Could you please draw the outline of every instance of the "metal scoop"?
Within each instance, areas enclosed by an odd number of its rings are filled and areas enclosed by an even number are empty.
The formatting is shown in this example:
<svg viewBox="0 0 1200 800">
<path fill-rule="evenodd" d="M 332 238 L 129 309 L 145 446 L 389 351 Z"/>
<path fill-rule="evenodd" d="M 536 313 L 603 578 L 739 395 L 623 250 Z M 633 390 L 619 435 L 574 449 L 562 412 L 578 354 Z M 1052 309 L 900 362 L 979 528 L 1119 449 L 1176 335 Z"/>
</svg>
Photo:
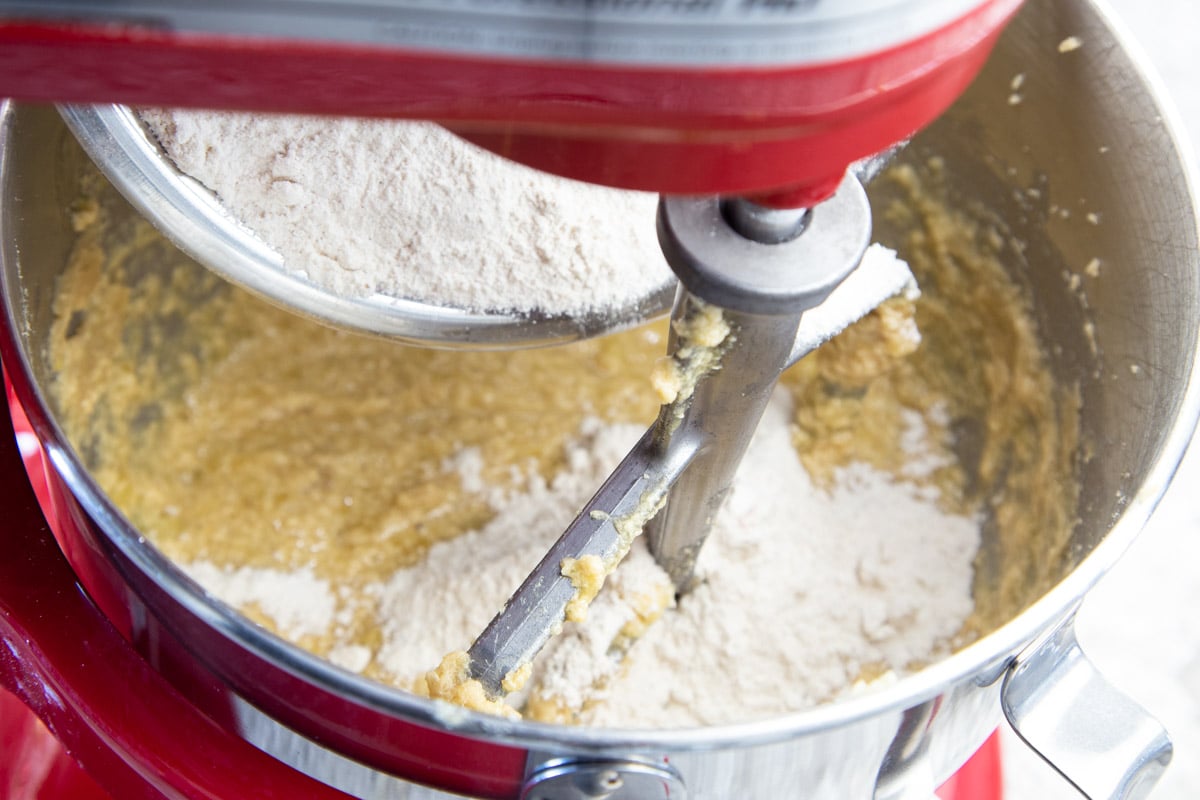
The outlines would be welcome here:
<svg viewBox="0 0 1200 800">
<path fill-rule="evenodd" d="M 877 262 L 857 268 L 870 240 L 870 208 L 857 178 L 846 177 L 835 196 L 808 212 L 776 212 L 741 202 L 723 207 L 718 200 L 667 199 L 659 207 L 659 233 L 664 252 L 682 282 L 673 314 L 672 352 L 696 345 L 686 337 L 690 315 L 707 306 L 719 306 L 730 333 L 712 347 L 720 349 L 712 368 L 699 375 L 688 393 L 663 407 L 656 421 L 469 649 L 469 672 L 493 698 L 504 694 L 505 678 L 529 663 L 560 627 L 584 590 L 573 567 L 589 559 L 607 573 L 624 556 L 633 538 L 645 529 L 654 555 L 681 593 L 687 590 L 696 559 L 781 372 L 888 298 L 916 285 L 902 261 Z"/>
<path fill-rule="evenodd" d="M 506 349 L 563 343 L 630 327 L 668 312 L 675 292 L 673 282 L 636 304 L 589 315 L 557 316 L 500 311 L 477 312 L 377 294 L 362 298 L 347 298 L 331 293 L 288 271 L 281 256 L 231 215 L 205 186 L 179 171 L 129 107 L 111 105 L 61 107 L 63 118 L 89 155 L 121 193 L 177 246 L 195 260 L 269 302 L 328 325 L 421 345 L 447 348 Z"/>
</svg>

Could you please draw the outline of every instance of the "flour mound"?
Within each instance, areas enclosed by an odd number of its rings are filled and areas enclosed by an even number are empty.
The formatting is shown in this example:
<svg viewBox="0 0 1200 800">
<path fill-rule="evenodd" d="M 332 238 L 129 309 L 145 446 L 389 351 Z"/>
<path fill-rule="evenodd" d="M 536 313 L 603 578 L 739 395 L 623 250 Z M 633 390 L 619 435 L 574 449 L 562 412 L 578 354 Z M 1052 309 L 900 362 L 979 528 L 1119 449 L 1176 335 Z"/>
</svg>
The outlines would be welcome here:
<svg viewBox="0 0 1200 800">
<path fill-rule="evenodd" d="M 233 216 L 283 256 L 287 269 L 339 297 L 366 297 L 375 293 L 475 311 L 494 310 L 580 315 L 604 313 L 648 297 L 672 281 L 656 241 L 655 195 L 611 189 L 553 177 L 497 157 L 430 123 L 178 110 L 145 110 L 140 115 L 177 167 L 209 188 Z"/>
<path fill-rule="evenodd" d="M 660 595 L 669 581 L 640 538 L 593 603 L 586 623 L 568 623 L 536 661 L 527 694 L 554 711 L 552 721 L 619 727 L 685 727 L 737 722 L 811 707 L 846 693 L 865 673 L 905 671 L 944 654 L 972 609 L 972 562 L 979 543 L 979 519 L 941 512 L 928 490 L 858 464 L 843 470 L 829 493 L 812 485 L 790 441 L 791 400 L 783 390 L 776 391 L 698 563 L 699 585 L 654 623 L 626 650 L 612 647 L 645 598 Z M 537 480 L 500 502 L 496 518 L 484 528 L 433 546 L 425 563 L 396 574 L 382 590 L 379 613 L 385 636 L 379 659 L 403 685 L 438 663 L 445 652 L 467 647 L 642 432 L 635 426 L 606 426 L 592 421 L 568 454 L 567 467 L 548 485 Z"/>
</svg>

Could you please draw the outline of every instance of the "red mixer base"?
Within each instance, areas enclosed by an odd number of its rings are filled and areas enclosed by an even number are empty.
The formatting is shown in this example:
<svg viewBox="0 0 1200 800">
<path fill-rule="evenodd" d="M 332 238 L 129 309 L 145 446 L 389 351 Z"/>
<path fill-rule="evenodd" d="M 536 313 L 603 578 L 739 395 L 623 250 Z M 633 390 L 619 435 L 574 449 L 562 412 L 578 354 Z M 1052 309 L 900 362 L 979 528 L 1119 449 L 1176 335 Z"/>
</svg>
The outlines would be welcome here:
<svg viewBox="0 0 1200 800">
<path fill-rule="evenodd" d="M 112 800 L 109 796 L 77 765 L 31 711 L 10 693 L 0 689 L 0 788 L 0 800 Z M 966 764 L 937 791 L 940 800 L 1003 800 L 999 737 L 994 733 Z"/>
</svg>

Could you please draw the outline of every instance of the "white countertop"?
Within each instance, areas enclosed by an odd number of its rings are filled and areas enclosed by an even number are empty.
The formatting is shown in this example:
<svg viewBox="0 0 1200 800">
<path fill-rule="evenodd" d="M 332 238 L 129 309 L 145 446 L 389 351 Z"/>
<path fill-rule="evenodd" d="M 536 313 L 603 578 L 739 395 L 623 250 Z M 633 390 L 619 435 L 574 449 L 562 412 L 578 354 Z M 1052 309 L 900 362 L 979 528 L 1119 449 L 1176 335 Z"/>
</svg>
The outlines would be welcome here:
<svg viewBox="0 0 1200 800">
<path fill-rule="evenodd" d="M 1080 643 L 1096 666 L 1116 685 L 1154 714 L 1167 728 L 1176 746 L 1173 762 L 1150 800 L 1193 800 L 1200 797 L 1200 620 L 1195 616 L 1200 607 L 1200 506 L 1191 495 L 1200 483 L 1200 445 L 1195 442 L 1157 511 L 1134 545 L 1088 597 L 1079 616 L 1077 630 Z M 1123 20 L 1162 79 L 1182 119 L 1194 153 L 1200 153 L 1200 3 L 1195 0 L 1107 0 Z M 1004 742 L 1005 800 L 1079 800 L 1080 795 L 1006 730 Z"/>
</svg>

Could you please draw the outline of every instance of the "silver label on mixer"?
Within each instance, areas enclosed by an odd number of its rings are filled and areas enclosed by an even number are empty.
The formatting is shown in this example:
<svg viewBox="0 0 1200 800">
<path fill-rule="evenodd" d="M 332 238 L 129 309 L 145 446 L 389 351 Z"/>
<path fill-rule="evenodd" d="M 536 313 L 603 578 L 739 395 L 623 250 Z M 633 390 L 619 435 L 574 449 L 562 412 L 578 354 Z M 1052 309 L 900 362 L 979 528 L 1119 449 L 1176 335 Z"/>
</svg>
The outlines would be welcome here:
<svg viewBox="0 0 1200 800">
<path fill-rule="evenodd" d="M 370 45 L 454 54 L 558 61 L 669 66 L 799 66 L 847 59 L 885 50 L 934 31 L 996 0 L 244 0 L 236 4 L 197 0 L 0 0 L 0 18 L 21 16 L 130 23 L 183 31 Z"/>
</svg>

